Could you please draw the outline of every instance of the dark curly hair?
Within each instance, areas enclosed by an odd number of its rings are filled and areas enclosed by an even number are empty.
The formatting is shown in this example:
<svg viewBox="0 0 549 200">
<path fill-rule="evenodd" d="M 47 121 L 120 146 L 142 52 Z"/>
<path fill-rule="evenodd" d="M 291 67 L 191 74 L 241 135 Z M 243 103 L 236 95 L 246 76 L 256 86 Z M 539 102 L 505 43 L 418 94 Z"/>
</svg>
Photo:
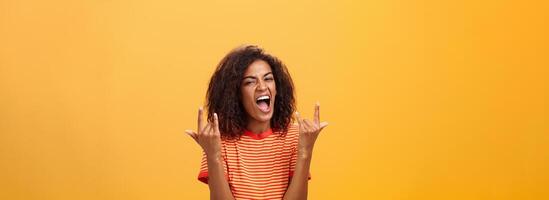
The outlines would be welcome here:
<svg viewBox="0 0 549 200">
<path fill-rule="evenodd" d="M 246 45 L 234 49 L 230 52 L 221 60 L 211 78 L 206 96 L 206 105 L 208 112 L 207 116 L 208 120 L 213 121 L 213 113 L 217 113 L 219 118 L 219 128 L 222 139 L 238 139 L 242 135 L 247 124 L 247 115 L 241 100 L 241 82 L 245 71 L 251 63 L 257 60 L 262 60 L 270 65 L 275 81 L 277 92 L 275 98 L 274 111 L 270 122 L 273 132 L 279 132 L 282 136 L 287 133 L 289 126 L 292 121 L 292 115 L 295 109 L 294 85 L 290 75 L 286 67 L 278 58 L 266 53 L 260 47 L 253 45 Z"/>
</svg>

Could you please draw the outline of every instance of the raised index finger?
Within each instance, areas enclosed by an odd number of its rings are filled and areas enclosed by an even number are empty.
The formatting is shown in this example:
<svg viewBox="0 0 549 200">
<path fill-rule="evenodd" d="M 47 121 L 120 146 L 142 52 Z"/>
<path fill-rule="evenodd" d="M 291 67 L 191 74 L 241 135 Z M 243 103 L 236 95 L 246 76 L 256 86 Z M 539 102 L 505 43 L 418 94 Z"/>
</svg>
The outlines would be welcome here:
<svg viewBox="0 0 549 200">
<path fill-rule="evenodd" d="M 214 113 L 214 130 L 217 132 L 215 133 L 219 133 L 219 121 L 217 113 Z"/>
<path fill-rule="evenodd" d="M 203 109 L 201 106 L 198 111 L 198 134 L 201 134 L 202 129 L 204 128 L 203 123 Z"/>
<path fill-rule="evenodd" d="M 320 105 L 318 101 L 315 105 L 314 119 L 314 123 L 317 125 L 321 124 L 320 123 L 320 118 L 319 109 Z"/>
<path fill-rule="evenodd" d="M 295 115 L 299 126 L 301 126 L 301 118 L 299 112 L 295 112 Z"/>
</svg>

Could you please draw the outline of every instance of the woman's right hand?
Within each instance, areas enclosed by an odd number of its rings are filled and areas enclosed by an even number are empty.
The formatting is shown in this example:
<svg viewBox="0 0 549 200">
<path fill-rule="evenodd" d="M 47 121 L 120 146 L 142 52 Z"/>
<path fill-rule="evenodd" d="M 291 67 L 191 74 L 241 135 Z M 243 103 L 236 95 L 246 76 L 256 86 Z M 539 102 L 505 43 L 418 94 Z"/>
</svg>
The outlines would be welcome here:
<svg viewBox="0 0 549 200">
<path fill-rule="evenodd" d="M 220 156 L 221 149 L 221 145 L 218 117 L 216 113 L 214 113 L 214 122 L 208 122 L 205 126 L 203 120 L 203 109 L 199 107 L 198 116 L 198 131 L 196 132 L 192 130 L 186 130 L 185 132 L 193 138 L 203 149 L 207 156 Z"/>
</svg>

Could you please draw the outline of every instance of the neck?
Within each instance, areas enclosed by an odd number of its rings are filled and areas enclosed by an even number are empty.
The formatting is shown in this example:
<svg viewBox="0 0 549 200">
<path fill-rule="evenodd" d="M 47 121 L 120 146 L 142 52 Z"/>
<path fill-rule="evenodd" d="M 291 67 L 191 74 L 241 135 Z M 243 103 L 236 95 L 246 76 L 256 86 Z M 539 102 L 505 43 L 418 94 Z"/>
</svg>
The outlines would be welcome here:
<svg viewBox="0 0 549 200">
<path fill-rule="evenodd" d="M 260 122 L 253 120 L 249 120 L 246 128 L 253 133 L 258 134 L 262 133 L 266 131 L 270 128 L 271 128 L 270 123 L 270 121 L 264 122 Z"/>
</svg>

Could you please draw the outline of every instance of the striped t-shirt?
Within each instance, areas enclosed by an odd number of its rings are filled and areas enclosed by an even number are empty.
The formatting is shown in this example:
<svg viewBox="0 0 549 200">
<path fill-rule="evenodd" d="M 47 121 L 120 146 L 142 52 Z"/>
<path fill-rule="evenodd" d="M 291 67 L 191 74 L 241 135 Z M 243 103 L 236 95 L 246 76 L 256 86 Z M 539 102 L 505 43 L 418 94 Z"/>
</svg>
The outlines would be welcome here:
<svg viewBox="0 0 549 200">
<path fill-rule="evenodd" d="M 287 134 L 283 136 L 276 132 L 273 133 L 271 129 L 259 134 L 255 134 L 246 130 L 239 140 L 221 140 L 222 149 L 221 152 L 224 163 L 224 171 L 233 195 L 237 199 L 282 199 L 289 185 L 296 164 L 298 137 L 298 129 L 297 125 L 292 125 L 288 130 Z M 198 179 L 204 183 L 208 182 L 207 162 L 206 155 L 203 153 L 201 165 Z"/>
</svg>

